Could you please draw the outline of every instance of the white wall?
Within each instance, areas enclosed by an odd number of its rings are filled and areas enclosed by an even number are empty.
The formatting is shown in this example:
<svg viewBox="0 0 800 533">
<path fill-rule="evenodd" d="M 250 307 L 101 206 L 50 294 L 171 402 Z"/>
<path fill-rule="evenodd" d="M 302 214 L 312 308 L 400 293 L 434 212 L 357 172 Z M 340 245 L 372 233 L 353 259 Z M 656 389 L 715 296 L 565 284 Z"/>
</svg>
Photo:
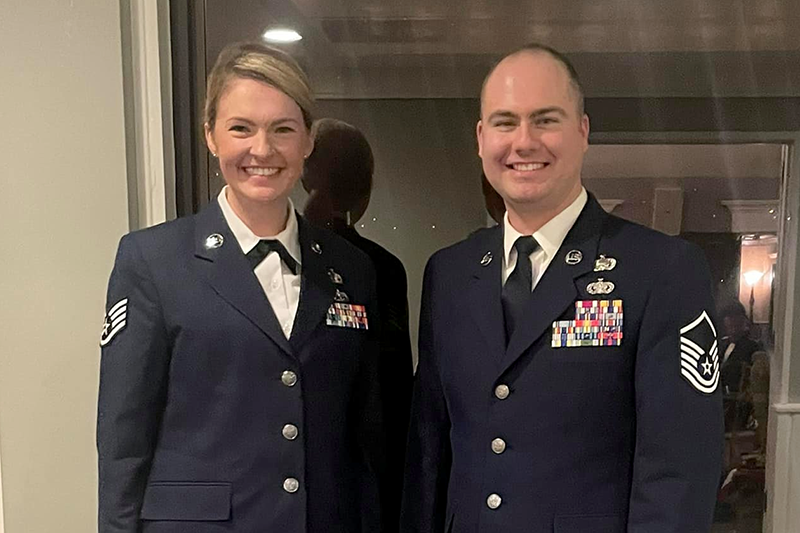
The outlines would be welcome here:
<svg viewBox="0 0 800 533">
<path fill-rule="evenodd" d="M 99 333 L 103 315 L 105 287 L 113 261 L 116 241 L 128 228 L 119 4 L 109 0 L 32 0 L 3 3 L 0 13 L 0 71 L 3 79 L 0 94 L 0 162 L 0 409 L 0 451 L 5 527 L 7 533 L 85 533 L 96 529 L 96 457 L 94 446 Z"/>
</svg>

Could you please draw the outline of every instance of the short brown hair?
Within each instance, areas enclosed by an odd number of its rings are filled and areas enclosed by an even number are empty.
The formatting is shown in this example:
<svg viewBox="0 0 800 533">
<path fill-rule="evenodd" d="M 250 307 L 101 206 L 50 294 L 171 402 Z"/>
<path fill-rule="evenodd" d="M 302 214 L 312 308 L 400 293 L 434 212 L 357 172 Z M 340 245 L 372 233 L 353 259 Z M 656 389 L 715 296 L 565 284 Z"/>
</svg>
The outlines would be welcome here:
<svg viewBox="0 0 800 533">
<path fill-rule="evenodd" d="M 548 46 L 538 43 L 529 43 L 508 53 L 494 63 L 490 70 L 484 79 L 482 84 L 480 96 L 482 102 L 486 85 L 490 77 L 502 61 L 510 57 L 523 53 L 532 53 L 530 54 L 543 53 L 549 55 L 566 69 L 570 82 L 575 94 L 579 116 L 584 114 L 584 90 L 577 72 L 571 62 L 562 54 L 556 50 Z"/>
<path fill-rule="evenodd" d="M 219 101 L 229 82 L 234 78 L 242 78 L 251 79 L 265 83 L 283 92 L 295 101 L 301 110 L 306 128 L 310 130 L 312 124 L 315 104 L 308 78 L 295 60 L 283 51 L 257 43 L 234 43 L 225 47 L 219 55 L 208 77 L 204 114 L 204 121 L 212 130 L 216 118 Z"/>
</svg>

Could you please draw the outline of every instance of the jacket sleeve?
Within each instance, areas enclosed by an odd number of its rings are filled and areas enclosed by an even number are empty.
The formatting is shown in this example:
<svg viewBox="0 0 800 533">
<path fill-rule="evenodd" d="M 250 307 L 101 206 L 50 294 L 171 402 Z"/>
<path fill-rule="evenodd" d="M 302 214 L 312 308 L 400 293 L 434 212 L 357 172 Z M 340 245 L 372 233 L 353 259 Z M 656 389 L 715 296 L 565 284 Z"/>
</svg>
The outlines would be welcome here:
<svg viewBox="0 0 800 533">
<path fill-rule="evenodd" d="M 630 533 L 692 533 L 710 530 L 717 488 L 720 477 L 723 444 L 722 403 L 719 375 L 720 358 L 714 321 L 714 306 L 710 273 L 701 250 L 683 241 L 665 258 L 663 270 L 657 278 L 647 301 L 639 332 L 635 372 L 636 438 L 628 524 Z"/>
<path fill-rule="evenodd" d="M 435 289 L 434 258 L 427 265 L 424 275 L 419 334 L 419 361 L 415 377 L 405 471 L 405 479 L 401 519 L 401 532 L 406 533 L 441 533 L 445 526 L 447 494 L 452 458 L 449 438 L 451 425 L 437 363 L 434 321 L 437 315 L 434 310 L 437 299 Z"/>
<path fill-rule="evenodd" d="M 98 533 L 134 533 L 139 531 L 139 516 L 165 402 L 169 361 L 169 345 L 157 292 L 134 238 L 129 235 L 121 240 L 108 288 L 106 317 L 100 342 L 102 347 L 97 422 L 97 438 L 99 486 Z"/>
<path fill-rule="evenodd" d="M 386 519 L 386 508 L 389 504 L 387 495 L 386 458 L 385 450 L 386 438 L 382 410 L 382 386 L 379 376 L 381 328 L 374 269 L 369 261 L 370 266 L 364 280 L 369 289 L 366 305 L 368 320 L 367 340 L 362 355 L 352 406 L 357 424 L 357 436 L 364 463 L 364 469 L 362 473 L 361 515 L 363 532 L 387 532 Z"/>
</svg>

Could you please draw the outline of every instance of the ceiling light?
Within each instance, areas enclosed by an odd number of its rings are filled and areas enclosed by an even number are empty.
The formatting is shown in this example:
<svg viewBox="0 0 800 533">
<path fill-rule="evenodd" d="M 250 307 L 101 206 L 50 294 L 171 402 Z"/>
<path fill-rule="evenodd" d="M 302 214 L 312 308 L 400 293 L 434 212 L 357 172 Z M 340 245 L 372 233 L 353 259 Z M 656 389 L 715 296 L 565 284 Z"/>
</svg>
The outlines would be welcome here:
<svg viewBox="0 0 800 533">
<path fill-rule="evenodd" d="M 302 39 L 302 36 L 294 30 L 287 28 L 273 28 L 265 31 L 262 37 L 266 41 L 276 43 L 289 43 L 298 41 Z"/>
</svg>

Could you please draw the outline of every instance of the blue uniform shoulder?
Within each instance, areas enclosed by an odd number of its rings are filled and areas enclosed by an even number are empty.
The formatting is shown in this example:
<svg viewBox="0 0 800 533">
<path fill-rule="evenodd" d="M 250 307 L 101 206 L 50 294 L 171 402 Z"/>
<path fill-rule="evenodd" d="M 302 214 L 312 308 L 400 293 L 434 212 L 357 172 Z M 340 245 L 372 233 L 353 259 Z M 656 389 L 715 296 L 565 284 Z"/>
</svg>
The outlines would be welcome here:
<svg viewBox="0 0 800 533">
<path fill-rule="evenodd" d="M 474 231 L 464 239 L 439 250 L 432 255 L 429 262 L 463 263 L 465 261 L 476 260 L 480 260 L 483 255 L 498 244 L 502 242 L 502 228 L 498 225 L 487 228 L 481 228 Z"/>
<path fill-rule="evenodd" d="M 164 253 L 171 257 L 176 251 L 194 247 L 194 233 L 196 214 L 168 221 L 149 227 L 135 230 L 122 237 L 120 247 L 127 243 L 134 243 L 136 247 L 140 249 L 145 257 L 164 257 Z"/>
<path fill-rule="evenodd" d="M 604 243 L 613 246 L 628 249 L 644 264 L 662 265 L 669 264 L 682 258 L 694 258 L 705 261 L 705 254 L 700 247 L 677 236 L 671 236 L 640 224 L 623 219 L 613 215 L 609 215 L 604 230 Z"/>
</svg>

